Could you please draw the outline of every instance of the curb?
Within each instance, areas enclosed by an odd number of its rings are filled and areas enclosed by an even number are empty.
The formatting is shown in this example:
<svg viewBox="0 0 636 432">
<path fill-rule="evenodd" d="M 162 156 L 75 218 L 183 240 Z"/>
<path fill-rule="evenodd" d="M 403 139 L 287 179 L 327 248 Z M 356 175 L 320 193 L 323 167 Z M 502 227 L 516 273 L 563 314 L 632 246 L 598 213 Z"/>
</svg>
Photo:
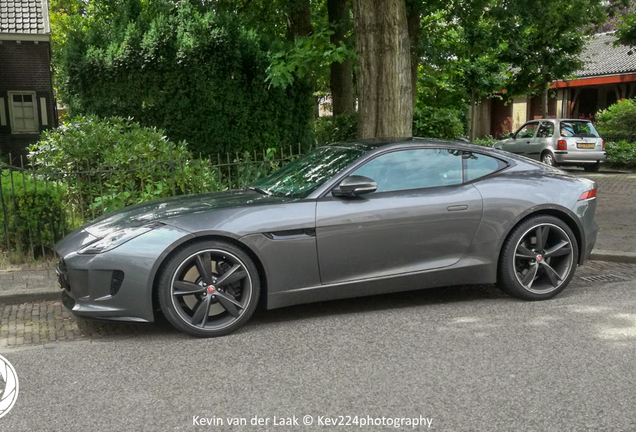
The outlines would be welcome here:
<svg viewBox="0 0 636 432">
<path fill-rule="evenodd" d="M 0 305 L 5 305 L 26 303 L 42 301 L 56 301 L 60 299 L 61 289 L 56 291 L 50 291 L 28 292 L 17 292 L 4 295 L 0 293 Z"/>
<path fill-rule="evenodd" d="M 590 260 L 603 261 L 623 263 L 636 264 L 636 253 L 632 252 L 609 251 L 607 250 L 596 250 L 591 253 L 589 258 Z"/>
</svg>

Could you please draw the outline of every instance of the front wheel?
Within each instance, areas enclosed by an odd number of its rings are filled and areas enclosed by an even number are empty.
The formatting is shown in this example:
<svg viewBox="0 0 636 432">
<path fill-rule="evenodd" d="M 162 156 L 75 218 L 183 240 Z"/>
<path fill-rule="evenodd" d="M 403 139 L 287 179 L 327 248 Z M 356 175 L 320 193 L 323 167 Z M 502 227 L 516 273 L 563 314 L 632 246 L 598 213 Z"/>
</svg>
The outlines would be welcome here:
<svg viewBox="0 0 636 432">
<path fill-rule="evenodd" d="M 565 289 L 574 275 L 578 256 L 578 247 L 575 236 L 569 226 L 561 220 L 552 216 L 536 216 L 525 221 L 516 227 L 507 238 L 502 249 L 499 265 L 498 284 L 503 291 L 513 296 L 527 300 L 545 300 L 553 297 Z"/>
<path fill-rule="evenodd" d="M 177 329 L 196 337 L 211 337 L 220 336 L 233 332 L 244 324 L 256 310 L 260 292 L 260 281 L 256 265 L 243 250 L 232 244 L 220 241 L 203 241 L 191 244 L 180 250 L 167 261 L 162 268 L 158 284 L 158 295 L 161 309 L 169 322 Z"/>
<path fill-rule="evenodd" d="M 584 165 L 584 167 L 583 167 L 586 172 L 598 172 L 600 169 L 601 164 L 599 163 L 595 163 L 597 164 L 592 164 Z"/>
</svg>

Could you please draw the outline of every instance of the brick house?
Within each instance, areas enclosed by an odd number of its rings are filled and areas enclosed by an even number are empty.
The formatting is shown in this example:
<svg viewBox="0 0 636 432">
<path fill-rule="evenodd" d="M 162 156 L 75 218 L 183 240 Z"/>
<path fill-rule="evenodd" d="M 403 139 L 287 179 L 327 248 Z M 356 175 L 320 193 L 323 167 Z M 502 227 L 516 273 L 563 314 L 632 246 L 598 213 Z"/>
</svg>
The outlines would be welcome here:
<svg viewBox="0 0 636 432">
<path fill-rule="evenodd" d="M 52 82 L 51 59 L 51 47 L 47 0 L 0 0 L 0 155 L 25 155 L 27 146 L 37 141 L 42 131 L 57 126 L 57 117 Z"/>
<path fill-rule="evenodd" d="M 598 111 L 611 105 L 622 99 L 636 97 L 636 54 L 630 53 L 630 48 L 625 46 L 614 46 L 615 37 L 613 32 L 594 35 L 587 43 L 581 57 L 585 65 L 574 74 L 575 79 L 552 82 L 552 92 L 549 102 L 549 118 L 592 118 Z M 541 117 L 541 96 L 534 97 L 522 96 L 507 100 L 494 98 L 483 101 L 478 111 L 477 124 L 477 136 L 491 135 L 498 138 L 506 133 L 514 131 L 527 121 Z"/>
</svg>

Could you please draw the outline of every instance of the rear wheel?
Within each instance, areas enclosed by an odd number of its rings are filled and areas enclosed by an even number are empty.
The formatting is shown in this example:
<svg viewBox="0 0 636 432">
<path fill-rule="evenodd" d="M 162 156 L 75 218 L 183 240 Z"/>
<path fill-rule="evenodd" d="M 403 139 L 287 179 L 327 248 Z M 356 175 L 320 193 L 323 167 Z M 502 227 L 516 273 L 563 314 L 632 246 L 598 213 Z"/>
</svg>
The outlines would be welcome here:
<svg viewBox="0 0 636 432">
<path fill-rule="evenodd" d="M 583 167 L 586 172 L 598 172 L 600 169 L 601 164 L 599 163 L 595 163 L 597 164 L 592 164 L 584 165 Z"/>
<path fill-rule="evenodd" d="M 502 249 L 500 259 L 498 283 L 501 289 L 512 296 L 527 300 L 543 300 L 553 297 L 562 291 L 570 282 L 575 272 L 578 254 L 578 247 L 575 236 L 569 226 L 561 220 L 552 216 L 536 216 L 525 221 L 515 228 L 506 240 Z"/>
<path fill-rule="evenodd" d="M 544 164 L 555 167 L 557 166 L 557 164 L 553 154 L 548 151 L 546 151 L 541 155 L 541 160 Z"/>
<path fill-rule="evenodd" d="M 180 331 L 199 337 L 211 337 L 224 335 L 233 332 L 244 324 L 251 317 L 257 305 L 260 292 L 260 283 L 257 269 L 250 257 L 241 249 L 229 243 L 218 241 L 207 241 L 193 243 L 182 249 L 166 262 L 159 277 L 158 295 L 162 311 L 169 322 Z"/>
</svg>

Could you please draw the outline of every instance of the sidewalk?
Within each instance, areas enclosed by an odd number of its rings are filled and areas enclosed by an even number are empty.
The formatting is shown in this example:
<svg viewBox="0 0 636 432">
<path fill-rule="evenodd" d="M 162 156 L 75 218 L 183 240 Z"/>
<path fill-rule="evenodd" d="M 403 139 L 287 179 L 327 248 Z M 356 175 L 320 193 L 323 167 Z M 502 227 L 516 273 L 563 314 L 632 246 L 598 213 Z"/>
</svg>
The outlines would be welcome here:
<svg viewBox="0 0 636 432">
<path fill-rule="evenodd" d="M 595 173 L 587 173 L 582 170 L 570 169 L 569 173 L 594 180 L 599 186 L 596 220 L 601 228 L 591 260 L 610 261 L 636 264 L 636 173 L 621 173 L 617 172 Z M 60 291 L 57 286 L 55 271 L 53 267 L 26 270 L 20 269 L 0 270 L 0 304 L 7 304 L 23 303 L 43 300 L 50 301 L 59 299 Z M 609 267 L 599 263 L 592 266 L 604 269 Z M 635 272 L 632 279 L 636 279 Z"/>
</svg>

